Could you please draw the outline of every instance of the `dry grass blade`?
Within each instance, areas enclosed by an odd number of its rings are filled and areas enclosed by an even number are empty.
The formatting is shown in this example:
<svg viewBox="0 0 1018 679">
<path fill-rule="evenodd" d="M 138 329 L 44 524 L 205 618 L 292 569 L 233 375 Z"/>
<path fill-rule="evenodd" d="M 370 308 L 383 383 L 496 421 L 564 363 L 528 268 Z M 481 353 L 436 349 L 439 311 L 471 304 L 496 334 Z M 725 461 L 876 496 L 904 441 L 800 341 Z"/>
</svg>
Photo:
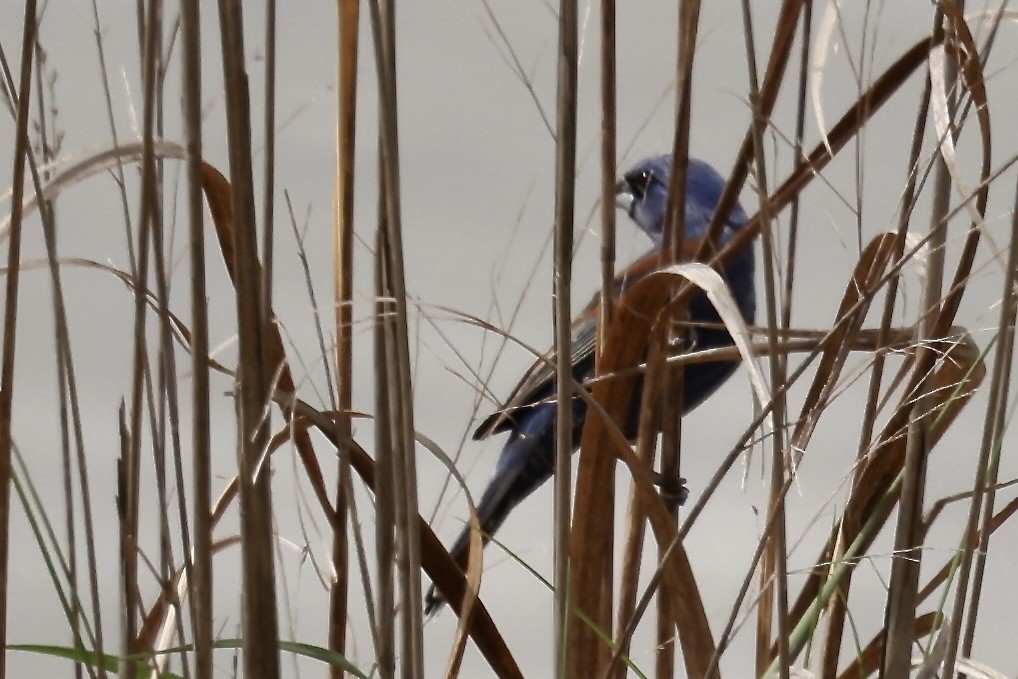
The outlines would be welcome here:
<svg viewBox="0 0 1018 679">
<path fill-rule="evenodd" d="M 90 155 L 65 167 L 65 163 L 58 162 L 52 167 L 39 168 L 47 171 L 47 180 L 40 191 L 23 201 L 23 210 L 22 217 L 28 216 L 38 209 L 40 200 L 44 202 L 53 201 L 63 190 L 79 183 L 87 178 L 117 167 L 125 162 L 138 162 L 142 159 L 143 145 L 140 141 L 128 144 L 107 148 Z M 184 147 L 172 142 L 152 140 L 152 155 L 157 158 L 171 158 L 184 159 L 186 151 Z M 11 216 L 9 215 L 0 221 L 0 243 L 7 238 L 11 225 Z M 0 199 L 8 197 L 12 190 L 0 195 Z"/>
<path fill-rule="evenodd" d="M 883 525 L 895 503 L 882 501 L 895 487 L 904 462 L 906 441 L 904 433 L 915 395 L 907 389 L 902 401 L 877 438 L 872 450 L 864 461 L 856 489 L 846 506 L 840 524 L 841 540 L 846 544 L 854 544 L 862 536 L 855 552 L 862 553 L 869 547 L 877 532 L 874 526 Z M 931 431 L 930 449 L 932 450 L 984 379 L 985 371 L 980 351 L 967 333 L 960 329 L 955 332 L 956 340 L 944 340 L 935 344 L 941 356 L 939 364 L 931 378 L 928 392 L 933 398 L 932 410 L 924 416 L 938 423 Z M 829 573 L 823 568 L 818 568 L 810 575 L 790 613 L 792 620 L 800 620 L 812 604 Z M 836 528 L 816 563 L 829 563 L 839 532 Z"/>
<path fill-rule="evenodd" d="M 990 135 L 983 80 L 974 43 L 955 2 L 941 1 L 934 20 L 939 22 L 942 11 L 948 26 L 934 25 L 934 31 L 946 35 L 945 49 L 952 52 L 958 71 L 965 72 L 978 107 L 983 146 L 981 187 L 976 201 L 975 218 L 970 228 L 950 293 L 944 297 L 942 290 L 950 195 L 952 180 L 953 143 L 949 124 L 940 126 L 947 134 L 940 150 L 934 183 L 933 210 L 929 241 L 931 249 L 923 289 L 923 309 L 927 310 L 917 324 L 918 353 L 911 386 L 919 393 L 908 419 L 903 470 L 895 532 L 894 551 L 901 556 L 892 561 L 887 608 L 888 638 L 882 671 L 893 676 L 907 671 L 909 666 L 922 552 L 919 548 L 923 540 L 922 509 L 926 485 L 931 420 L 924 417 L 934 403 L 934 396 L 929 392 L 930 369 L 935 359 L 934 350 L 925 343 L 943 336 L 939 331 L 952 322 L 967 284 L 979 239 L 989 186 L 986 180 L 990 173 Z M 941 107 L 933 106 L 934 120 L 954 118 L 955 102 Z M 956 83 L 953 71 L 946 77 L 952 86 Z M 967 578 L 968 560 L 963 558 Z M 973 51 L 971 59 L 965 53 L 967 49 Z"/>
<path fill-rule="evenodd" d="M 965 53 L 954 48 L 951 44 L 946 44 L 947 53 L 954 56 L 959 69 L 965 74 L 970 93 L 977 105 L 976 111 L 979 124 L 981 147 L 981 169 L 979 187 L 976 192 L 975 210 L 977 215 L 985 216 L 991 172 L 991 146 L 989 109 L 981 71 L 977 62 L 973 67 L 973 60 L 965 58 Z M 972 269 L 982 232 L 980 218 L 971 224 L 966 236 L 959 262 L 953 280 L 943 299 L 933 332 L 933 337 L 942 337 L 953 324 L 961 304 Z"/>
<path fill-rule="evenodd" d="M 778 15 L 768 63 L 759 97 L 759 104 L 754 113 L 754 118 L 745 136 L 725 190 L 720 198 L 710 225 L 708 237 L 703 240 L 697 253 L 696 259 L 703 262 L 718 239 L 742 189 L 750 168 L 750 161 L 754 152 L 753 129 L 756 125 L 767 125 L 774 108 L 791 51 L 802 10 L 804 0 L 784 0 Z M 773 215 L 777 215 L 782 206 L 773 202 L 771 206 Z"/>
<path fill-rule="evenodd" d="M 989 536 L 1004 524 L 1009 519 L 1018 512 L 1018 498 L 1016 498 L 987 520 L 985 530 L 977 531 L 974 537 L 974 542 L 981 544 L 988 540 Z M 956 561 L 952 559 L 938 570 L 918 593 L 917 601 L 921 602 L 933 594 L 956 570 Z"/>
<path fill-rule="evenodd" d="M 896 243 L 894 234 L 887 233 L 875 238 L 862 253 L 852 278 L 847 287 L 835 319 L 840 320 L 851 314 L 849 322 L 839 324 L 838 329 L 823 342 L 825 349 L 818 365 L 814 380 L 806 397 L 791 440 L 791 448 L 794 452 L 793 466 L 797 465 L 838 380 L 851 345 L 851 339 L 857 335 L 868 310 L 874 288 L 881 280 Z"/>
<path fill-rule="evenodd" d="M 213 220 L 221 252 L 231 280 L 235 280 L 234 223 L 232 213 L 232 189 L 225 177 L 209 164 L 202 163 L 202 184 Z M 263 364 L 266 375 L 270 377 L 277 374 L 276 388 L 282 391 L 294 393 L 296 389 L 291 372 L 286 362 L 282 339 L 275 324 L 270 323 L 263 349 L 265 353 Z M 327 518 L 333 522 L 334 511 L 326 490 L 324 478 L 309 436 L 305 433 L 295 435 L 295 445 L 313 490 Z M 290 419 L 293 413 L 282 403 L 281 408 L 286 419 Z"/>
<path fill-rule="evenodd" d="M 463 573 L 423 518 L 418 516 L 417 523 L 421 538 L 421 559 L 422 567 L 454 611 L 463 616 L 468 597 L 472 596 L 469 585 Z M 469 633 L 497 676 L 511 678 L 523 676 L 479 597 L 473 604 L 472 612 L 467 622 Z M 309 421 L 336 446 L 345 445 L 350 452 L 352 466 L 369 490 L 377 492 L 375 463 L 359 444 L 353 439 L 343 442 L 335 440 L 335 430 L 330 419 L 298 400 L 293 400 L 295 413 Z M 295 421 L 295 427 L 299 428 L 300 419 Z"/>
<path fill-rule="evenodd" d="M 778 188 L 768 200 L 773 215 L 779 214 L 823 169 L 925 61 L 930 47 L 938 43 L 931 36 L 920 41 L 906 52 L 882 74 L 829 131 L 828 144 L 821 143 L 815 147 L 805 160 Z M 743 248 L 750 247 L 761 227 L 761 217 L 758 213 L 752 217 L 747 224 L 734 235 L 725 247 L 709 259 L 705 258 L 706 252 L 698 253 L 697 260 L 708 261 L 711 265 L 728 263 Z M 671 302 L 673 306 L 685 305 L 694 291 L 692 285 L 685 285 Z M 733 185 L 731 178 L 725 193 L 720 200 L 714 222 L 723 212 L 726 195 Z M 761 92 L 761 98 L 765 97 L 766 87 Z"/>
</svg>

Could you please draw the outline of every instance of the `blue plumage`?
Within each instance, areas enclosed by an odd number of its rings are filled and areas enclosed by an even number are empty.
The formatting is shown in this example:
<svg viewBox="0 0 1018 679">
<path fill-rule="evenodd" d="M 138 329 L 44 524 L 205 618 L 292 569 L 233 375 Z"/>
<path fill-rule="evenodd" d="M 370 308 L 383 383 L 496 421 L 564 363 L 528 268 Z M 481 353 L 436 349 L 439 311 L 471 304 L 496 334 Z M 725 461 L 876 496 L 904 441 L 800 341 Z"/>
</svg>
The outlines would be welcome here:
<svg viewBox="0 0 1018 679">
<path fill-rule="evenodd" d="M 477 440 L 504 431 L 510 432 L 492 477 L 482 495 L 477 509 L 483 535 L 490 536 L 498 529 L 513 508 L 553 475 L 556 413 L 554 372 L 547 361 L 539 361 L 530 369 L 501 408 L 482 423 L 473 436 Z M 627 172 L 617 186 L 616 202 L 654 243 L 652 249 L 619 274 L 616 282 L 620 291 L 661 266 L 660 253 L 672 159 L 669 154 L 644 159 Z M 690 158 L 688 163 L 685 212 L 685 237 L 689 252 L 704 237 L 725 184 L 724 179 L 705 162 Z M 594 344 L 600 295 L 596 295 L 573 324 L 571 352 L 574 378 L 582 382 L 594 375 Z M 736 370 L 736 362 L 693 363 L 685 369 L 683 411 L 688 413 L 716 390 Z M 745 321 L 752 323 L 755 315 L 754 254 L 751 246 L 739 252 L 723 271 Z M 693 350 L 732 345 L 731 337 L 722 327 L 692 329 Z M 689 320 L 695 323 L 719 323 L 719 316 L 702 292 L 689 301 Z M 624 431 L 628 438 L 635 438 L 643 379 L 638 379 Z M 748 219 L 737 204 L 730 214 L 720 240 L 723 246 Z M 587 407 L 580 398 L 573 398 L 573 443 L 578 446 Z M 449 552 L 463 566 L 469 539 L 469 529 L 464 529 Z M 443 601 L 432 588 L 426 601 L 426 612 L 436 611 Z"/>
</svg>

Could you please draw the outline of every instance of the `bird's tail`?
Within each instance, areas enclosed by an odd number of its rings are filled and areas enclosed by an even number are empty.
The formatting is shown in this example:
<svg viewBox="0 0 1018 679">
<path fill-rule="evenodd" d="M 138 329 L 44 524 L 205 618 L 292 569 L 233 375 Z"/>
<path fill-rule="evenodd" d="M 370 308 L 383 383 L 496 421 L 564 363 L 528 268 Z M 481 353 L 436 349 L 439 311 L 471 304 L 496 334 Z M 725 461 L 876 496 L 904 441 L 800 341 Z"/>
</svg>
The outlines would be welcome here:
<svg viewBox="0 0 1018 679">
<path fill-rule="evenodd" d="M 483 546 L 487 544 L 513 508 L 548 479 L 552 474 L 554 461 L 554 431 L 555 409 L 553 404 L 541 404 L 529 413 L 523 428 L 512 432 L 502 451 L 494 473 L 477 506 L 477 514 Z M 462 570 L 466 569 L 471 527 L 467 525 L 450 548 L 450 554 Z M 425 615 L 431 615 L 441 607 L 445 600 L 432 585 L 425 597 Z"/>
</svg>

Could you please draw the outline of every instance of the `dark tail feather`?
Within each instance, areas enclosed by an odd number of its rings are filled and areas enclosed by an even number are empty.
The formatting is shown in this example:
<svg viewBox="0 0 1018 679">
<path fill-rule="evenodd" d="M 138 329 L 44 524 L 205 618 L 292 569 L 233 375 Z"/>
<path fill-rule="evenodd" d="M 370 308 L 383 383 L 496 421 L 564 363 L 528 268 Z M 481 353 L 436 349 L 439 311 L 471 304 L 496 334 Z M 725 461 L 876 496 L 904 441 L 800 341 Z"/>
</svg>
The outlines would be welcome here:
<svg viewBox="0 0 1018 679">
<path fill-rule="evenodd" d="M 477 507 L 483 547 L 500 527 L 513 508 L 548 479 L 552 475 L 554 442 L 553 435 L 554 407 L 539 407 L 532 412 L 524 432 L 513 432 L 502 451 L 494 474 L 487 486 Z M 469 524 L 459 535 L 450 550 L 450 554 L 461 569 L 465 571 L 470 538 Z M 445 601 L 432 584 L 425 598 L 425 615 L 431 615 L 439 610 Z"/>
</svg>

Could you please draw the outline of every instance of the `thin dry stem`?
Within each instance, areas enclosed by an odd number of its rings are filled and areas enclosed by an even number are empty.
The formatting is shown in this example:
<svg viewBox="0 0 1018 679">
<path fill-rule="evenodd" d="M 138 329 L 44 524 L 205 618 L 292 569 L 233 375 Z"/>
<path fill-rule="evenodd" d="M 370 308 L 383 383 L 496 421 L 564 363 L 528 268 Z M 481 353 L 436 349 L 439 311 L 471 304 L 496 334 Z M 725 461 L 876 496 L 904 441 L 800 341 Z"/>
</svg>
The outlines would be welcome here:
<svg viewBox="0 0 1018 679">
<path fill-rule="evenodd" d="M 601 565 L 576 562 L 575 581 L 570 578 L 570 557 L 576 548 L 569 543 L 578 533 L 570 535 L 571 459 L 573 448 L 573 393 L 565 387 L 572 379 L 571 349 L 571 289 L 574 219 L 577 118 L 578 21 L 576 0 L 561 0 L 559 8 L 559 26 L 557 58 L 556 170 L 553 311 L 555 332 L 557 401 L 554 490 L 555 600 L 554 630 L 555 640 L 555 677 L 587 677 L 604 649 L 589 627 L 569 618 L 570 600 L 575 596 L 577 600 L 596 601 L 603 600 L 586 587 L 583 577 L 587 569 L 604 568 L 604 559 L 610 559 L 611 549 L 604 551 Z M 607 604 L 588 612 L 601 628 L 610 628 L 610 598 Z M 604 509 L 610 512 L 610 504 L 606 502 Z"/>
<path fill-rule="evenodd" d="M 16 121 L 13 175 L 14 186 L 10 240 L 8 248 L 8 269 L 5 294 L 3 342 L 0 358 L 0 639 L 7 640 L 7 615 L 9 553 L 10 501 L 12 445 L 12 428 L 15 345 L 16 334 L 22 224 L 22 210 L 21 205 L 24 188 L 26 157 L 29 148 L 28 127 L 31 75 L 36 34 L 36 4 L 34 0 L 26 0 Z M 0 653 L 0 679 L 6 676 L 6 653 Z"/>
<path fill-rule="evenodd" d="M 194 553 L 193 566 L 188 574 L 195 652 L 195 679 L 212 679 L 213 610 L 212 605 L 213 579 L 212 560 L 210 411 L 208 309 L 206 290 L 204 241 L 205 231 L 200 170 L 202 145 L 201 128 L 201 53 L 199 0 L 188 0 L 181 5 L 183 99 L 184 130 L 186 155 L 185 164 L 187 187 L 187 212 L 191 277 L 191 318 L 192 424 Z M 186 565 L 192 565 L 192 558 L 189 554 L 184 561 Z"/>
<path fill-rule="evenodd" d="M 772 442 L 770 492 L 767 509 L 768 523 L 772 528 L 767 538 L 760 570 L 760 592 L 756 645 L 758 675 L 770 662 L 771 636 L 776 633 L 778 667 L 782 679 L 788 679 L 787 562 L 787 547 L 784 497 L 788 486 L 787 478 L 795 475 L 793 456 L 786 453 L 784 442 L 784 427 L 786 400 L 783 393 L 773 398 L 774 404 L 771 415 Z M 764 265 L 765 305 L 767 310 L 768 344 L 776 347 L 779 321 L 776 294 L 775 248 L 772 230 L 774 222 L 767 199 L 768 187 L 763 141 L 764 122 L 760 111 L 756 53 L 751 11 L 748 0 L 742 0 L 742 10 L 750 86 L 750 101 L 753 111 L 754 124 L 752 130 L 757 192 L 760 200 L 761 236 Z M 769 360 L 771 383 L 776 386 L 785 382 L 785 366 L 777 352 L 771 351 Z"/>
</svg>

